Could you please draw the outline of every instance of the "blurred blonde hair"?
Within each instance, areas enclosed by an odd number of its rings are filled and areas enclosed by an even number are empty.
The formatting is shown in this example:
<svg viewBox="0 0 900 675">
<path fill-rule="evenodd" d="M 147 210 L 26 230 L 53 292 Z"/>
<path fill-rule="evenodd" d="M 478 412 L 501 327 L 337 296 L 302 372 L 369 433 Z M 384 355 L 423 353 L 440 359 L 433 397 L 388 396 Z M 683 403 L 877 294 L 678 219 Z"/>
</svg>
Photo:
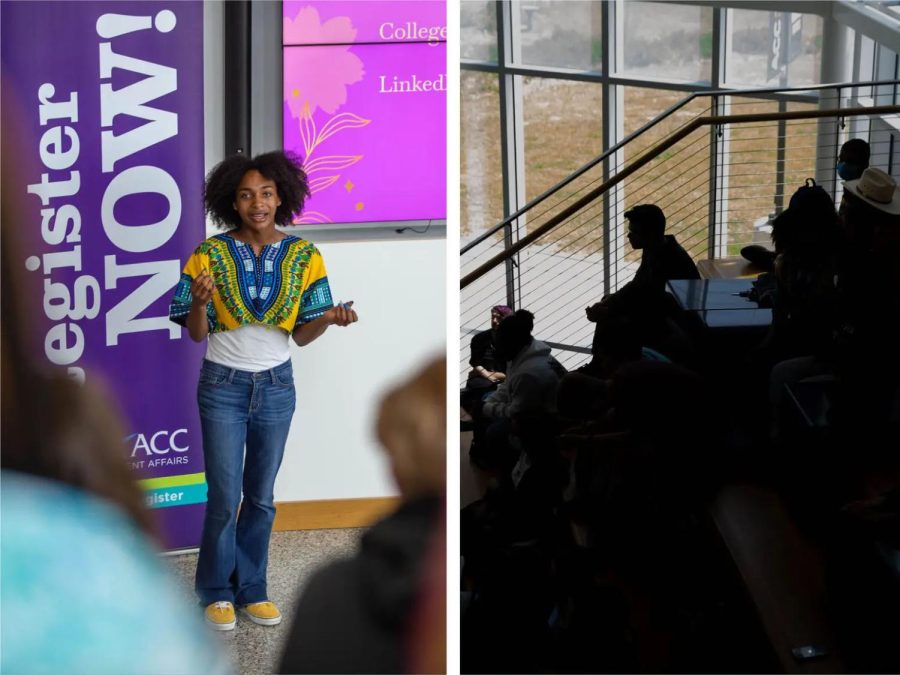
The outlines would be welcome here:
<svg viewBox="0 0 900 675">
<path fill-rule="evenodd" d="M 430 362 L 410 379 L 388 393 L 382 400 L 377 425 L 377 436 L 389 455 L 394 476 L 404 499 L 427 495 L 443 495 L 446 487 L 445 469 L 446 463 L 446 359 L 442 357 Z"/>
</svg>

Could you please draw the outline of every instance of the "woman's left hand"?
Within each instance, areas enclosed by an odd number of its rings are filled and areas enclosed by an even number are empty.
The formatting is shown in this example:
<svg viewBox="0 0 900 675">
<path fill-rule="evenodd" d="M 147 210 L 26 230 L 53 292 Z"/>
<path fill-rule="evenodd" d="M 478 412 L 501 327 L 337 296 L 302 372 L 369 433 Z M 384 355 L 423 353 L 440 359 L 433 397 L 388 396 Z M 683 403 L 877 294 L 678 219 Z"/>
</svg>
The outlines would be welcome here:
<svg viewBox="0 0 900 675">
<path fill-rule="evenodd" d="M 358 321 L 358 314 L 352 309 L 353 301 L 345 303 L 339 303 L 331 309 L 325 312 L 324 317 L 329 325 L 335 325 L 343 327 Z"/>
</svg>

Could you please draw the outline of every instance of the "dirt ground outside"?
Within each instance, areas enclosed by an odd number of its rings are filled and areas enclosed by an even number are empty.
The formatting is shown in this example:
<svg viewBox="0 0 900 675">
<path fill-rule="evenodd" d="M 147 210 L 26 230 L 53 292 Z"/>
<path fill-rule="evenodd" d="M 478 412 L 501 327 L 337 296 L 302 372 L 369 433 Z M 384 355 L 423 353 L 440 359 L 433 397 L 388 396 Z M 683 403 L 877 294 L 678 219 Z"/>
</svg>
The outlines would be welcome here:
<svg viewBox="0 0 900 675">
<path fill-rule="evenodd" d="M 804 179 L 815 173 L 817 123 L 813 121 L 787 122 L 783 183 L 777 184 L 777 138 L 780 130 L 776 122 L 735 125 L 724 131 L 727 150 L 721 170 L 727 178 L 728 196 L 716 216 L 722 232 L 726 232 L 729 252 L 760 237 L 755 226 L 765 222 L 776 209 L 777 194 L 784 194 L 783 204 Z M 601 152 L 600 86 L 540 78 L 524 78 L 525 199 L 539 195 Z M 679 236 L 697 259 L 708 256 L 710 150 L 712 130 L 704 126 L 668 150 L 621 184 L 616 203 L 620 214 L 636 203 L 658 203 L 668 215 L 668 231 Z M 503 218 L 497 77 L 486 73 L 462 73 L 463 118 L 461 144 L 461 238 L 464 243 Z M 689 95 L 685 92 L 624 87 L 625 133 L 630 133 Z M 708 114 L 709 97 L 699 97 L 624 148 L 622 166 L 626 166 L 696 117 Z M 588 240 L 590 252 L 603 247 L 599 205 L 558 228 L 547 240 L 582 249 Z M 601 182 L 601 174 L 598 166 L 536 209 L 520 232 L 535 228 Z M 772 101 L 734 98 L 730 110 L 732 114 L 776 111 L 779 105 Z M 812 109 L 814 104 L 790 103 L 787 110 Z"/>
</svg>

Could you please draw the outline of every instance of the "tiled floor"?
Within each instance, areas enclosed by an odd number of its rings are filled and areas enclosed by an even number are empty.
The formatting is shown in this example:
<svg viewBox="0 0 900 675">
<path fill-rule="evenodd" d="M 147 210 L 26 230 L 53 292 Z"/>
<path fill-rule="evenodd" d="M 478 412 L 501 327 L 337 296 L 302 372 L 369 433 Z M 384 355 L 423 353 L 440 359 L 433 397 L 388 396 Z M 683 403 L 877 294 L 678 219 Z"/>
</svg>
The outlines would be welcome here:
<svg viewBox="0 0 900 675">
<path fill-rule="evenodd" d="M 216 633 L 228 652 L 237 672 L 246 675 L 276 672 L 284 642 L 288 634 L 299 592 L 318 568 L 337 558 L 345 557 L 355 553 L 363 529 L 340 529 L 273 533 L 270 545 L 268 576 L 269 598 L 279 606 L 285 619 L 280 625 L 272 627 L 259 626 L 239 615 L 235 631 Z M 193 593 L 193 580 L 198 554 L 165 557 L 166 564 L 173 570 L 180 582 L 187 602 L 196 606 L 196 599 Z"/>
</svg>

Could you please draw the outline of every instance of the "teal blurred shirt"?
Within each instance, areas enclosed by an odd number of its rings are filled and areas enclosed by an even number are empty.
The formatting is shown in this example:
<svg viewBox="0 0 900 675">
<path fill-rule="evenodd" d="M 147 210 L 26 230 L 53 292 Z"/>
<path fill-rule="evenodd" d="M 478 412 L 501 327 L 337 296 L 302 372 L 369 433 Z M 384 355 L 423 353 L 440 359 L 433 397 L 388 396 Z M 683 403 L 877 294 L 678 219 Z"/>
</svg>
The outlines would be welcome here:
<svg viewBox="0 0 900 675">
<path fill-rule="evenodd" d="M 231 673 L 231 669 L 220 648 L 203 626 L 199 611 L 180 596 L 174 581 L 143 534 L 114 507 L 75 488 L 6 470 L 0 476 L 0 624 L 0 672 L 10 675 L 21 673 L 200 674 Z"/>
</svg>

